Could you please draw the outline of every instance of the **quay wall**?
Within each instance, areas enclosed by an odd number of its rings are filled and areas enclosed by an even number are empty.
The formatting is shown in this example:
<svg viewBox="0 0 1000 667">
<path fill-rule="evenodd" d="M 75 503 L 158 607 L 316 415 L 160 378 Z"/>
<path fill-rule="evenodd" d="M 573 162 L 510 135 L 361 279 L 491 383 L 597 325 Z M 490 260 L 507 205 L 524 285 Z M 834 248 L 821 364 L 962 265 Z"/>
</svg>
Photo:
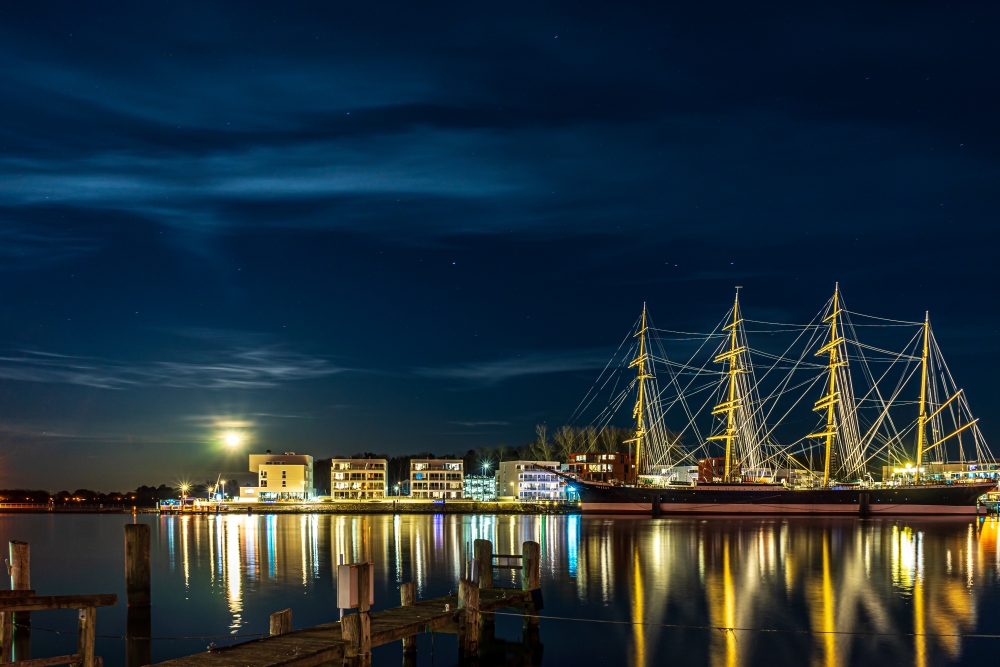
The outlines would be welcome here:
<svg viewBox="0 0 1000 667">
<path fill-rule="evenodd" d="M 218 512 L 213 508 L 209 510 L 162 511 L 152 507 L 92 506 L 88 507 L 72 506 L 67 507 L 20 504 L 13 506 L 0 505 L 0 514 L 31 513 L 109 513 L 218 514 L 413 514 L 523 514 L 527 515 L 548 514 L 554 515 L 580 513 L 578 503 L 560 502 L 492 502 L 453 500 L 442 503 L 423 501 L 400 500 L 396 501 L 333 501 L 306 503 L 285 502 L 263 503 L 225 503 Z"/>
</svg>

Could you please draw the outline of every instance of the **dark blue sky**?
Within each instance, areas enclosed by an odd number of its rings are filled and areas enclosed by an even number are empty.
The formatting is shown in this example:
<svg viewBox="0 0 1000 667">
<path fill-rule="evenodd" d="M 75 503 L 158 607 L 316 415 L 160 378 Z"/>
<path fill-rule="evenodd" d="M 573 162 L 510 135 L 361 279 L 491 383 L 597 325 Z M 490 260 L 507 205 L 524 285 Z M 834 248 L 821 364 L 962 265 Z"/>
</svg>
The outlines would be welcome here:
<svg viewBox="0 0 1000 667">
<path fill-rule="evenodd" d="M 0 15 L 0 486 L 118 489 L 245 470 L 245 452 L 266 448 L 326 455 L 364 450 L 460 452 L 480 444 L 521 444 L 532 438 L 534 423 L 563 424 L 647 301 L 659 326 L 704 330 L 723 316 L 738 283 L 748 317 L 801 322 L 818 312 L 839 279 L 850 308 L 915 321 L 929 308 L 940 343 L 988 438 L 997 439 L 997 226 L 1000 209 L 998 9 L 996 3 L 767 4 L 764 8 L 714 3 L 507 3 L 4 3 Z M 233 428 L 249 440 L 239 455 L 225 455 L 219 436 Z"/>
</svg>

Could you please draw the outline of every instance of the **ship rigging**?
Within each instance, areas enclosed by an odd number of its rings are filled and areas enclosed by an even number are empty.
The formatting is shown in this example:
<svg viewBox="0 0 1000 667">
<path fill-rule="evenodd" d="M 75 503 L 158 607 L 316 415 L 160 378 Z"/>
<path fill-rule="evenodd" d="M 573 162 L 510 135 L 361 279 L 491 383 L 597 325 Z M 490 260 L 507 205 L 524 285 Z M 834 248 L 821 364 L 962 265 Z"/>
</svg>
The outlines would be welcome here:
<svg viewBox="0 0 1000 667">
<path fill-rule="evenodd" d="M 996 464 L 963 391 L 955 384 L 926 315 L 923 322 L 891 320 L 848 310 L 838 285 L 824 307 L 805 325 L 745 319 L 738 288 L 731 308 L 708 334 L 656 328 L 645 305 L 635 325 L 579 406 L 570 422 L 582 423 L 591 414 L 590 423 L 599 428 L 609 425 L 633 397 L 634 435 L 623 443 L 635 452 L 639 483 L 658 487 L 668 483 L 671 471 L 715 456 L 723 460 L 721 483 L 732 484 L 783 482 L 787 487 L 832 488 L 848 484 L 863 487 L 875 485 L 875 477 L 900 471 L 902 483 L 913 484 L 930 481 L 925 466 L 950 462 Z M 910 331 L 910 341 L 891 351 L 893 340 Z"/>
</svg>

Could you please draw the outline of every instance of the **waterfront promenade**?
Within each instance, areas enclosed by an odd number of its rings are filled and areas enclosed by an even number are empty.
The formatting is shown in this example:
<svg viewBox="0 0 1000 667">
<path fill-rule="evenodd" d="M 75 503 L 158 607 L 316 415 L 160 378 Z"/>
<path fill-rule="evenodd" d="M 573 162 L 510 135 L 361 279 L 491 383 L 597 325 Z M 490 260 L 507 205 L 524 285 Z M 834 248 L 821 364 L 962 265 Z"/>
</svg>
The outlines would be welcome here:
<svg viewBox="0 0 1000 667">
<path fill-rule="evenodd" d="M 302 514 L 490 514 L 557 515 L 577 513 L 581 510 L 576 502 L 494 502 L 463 500 L 452 500 L 440 502 L 401 498 L 397 500 L 359 501 L 276 502 L 229 502 L 179 510 L 162 510 L 158 507 L 121 504 L 19 503 L 0 503 L 0 513 L 35 513 L 42 512 L 65 513 L 152 513 L 175 514 Z"/>
</svg>

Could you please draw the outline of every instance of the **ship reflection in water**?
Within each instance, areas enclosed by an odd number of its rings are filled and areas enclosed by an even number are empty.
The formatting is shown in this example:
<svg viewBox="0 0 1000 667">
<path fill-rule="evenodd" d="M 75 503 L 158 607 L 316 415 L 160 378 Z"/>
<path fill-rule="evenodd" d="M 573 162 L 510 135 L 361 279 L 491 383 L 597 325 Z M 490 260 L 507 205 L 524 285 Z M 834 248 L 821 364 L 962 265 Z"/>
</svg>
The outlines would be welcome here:
<svg viewBox="0 0 1000 667">
<path fill-rule="evenodd" d="M 519 553 L 522 541 L 537 540 L 543 549 L 542 580 L 546 615 L 560 618 L 541 622 L 542 664 L 588 664 L 597 657 L 638 666 L 662 664 L 678 658 L 691 665 L 814 665 L 979 663 L 1000 648 L 1000 639 L 966 638 L 962 634 L 1000 634 L 1000 535 L 996 521 L 918 520 L 685 520 L 595 517 L 255 515 L 159 518 L 159 542 L 170 577 L 192 599 L 203 599 L 206 591 L 226 605 L 229 632 L 252 632 L 265 623 L 267 613 L 292 605 L 297 627 L 333 619 L 333 570 L 341 553 L 347 563 L 370 556 L 376 564 L 376 610 L 398 604 L 398 584 L 413 580 L 421 598 L 446 594 L 463 574 L 468 547 L 477 537 L 493 540 L 496 553 Z M 374 664 L 398 664 L 398 648 L 375 649 Z M 500 585 L 519 585 L 517 571 L 497 571 Z"/>
</svg>

